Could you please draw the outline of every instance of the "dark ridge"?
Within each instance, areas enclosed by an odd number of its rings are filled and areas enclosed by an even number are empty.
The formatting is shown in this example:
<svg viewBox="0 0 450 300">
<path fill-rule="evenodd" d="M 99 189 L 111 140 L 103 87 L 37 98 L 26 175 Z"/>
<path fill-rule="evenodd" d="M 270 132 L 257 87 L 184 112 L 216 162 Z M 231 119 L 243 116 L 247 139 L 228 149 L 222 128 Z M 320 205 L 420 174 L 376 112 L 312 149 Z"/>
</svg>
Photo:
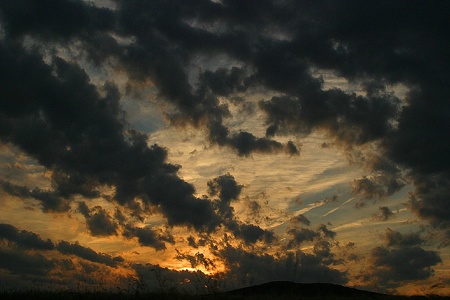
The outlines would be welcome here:
<svg viewBox="0 0 450 300">
<path fill-rule="evenodd" d="M 335 297 L 357 299 L 361 298 L 368 299 L 379 299 L 388 297 L 388 295 L 367 291 L 357 289 L 334 284 L 322 283 L 297 283 L 285 281 L 276 281 L 259 285 L 247 287 L 227 292 L 225 294 L 232 296 L 248 297 L 250 296 L 254 297 L 259 295 L 267 297 L 271 296 L 275 297 L 280 296 L 288 296 L 303 297 L 312 298 Z"/>
</svg>

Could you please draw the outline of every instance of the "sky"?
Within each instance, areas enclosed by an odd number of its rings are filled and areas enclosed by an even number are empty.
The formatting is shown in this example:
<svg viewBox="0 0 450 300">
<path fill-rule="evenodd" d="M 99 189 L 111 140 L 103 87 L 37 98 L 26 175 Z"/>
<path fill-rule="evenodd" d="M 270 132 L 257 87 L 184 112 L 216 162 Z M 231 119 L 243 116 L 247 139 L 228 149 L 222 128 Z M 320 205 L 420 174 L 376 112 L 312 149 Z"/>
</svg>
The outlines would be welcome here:
<svg viewBox="0 0 450 300">
<path fill-rule="evenodd" d="M 28 289 L 133 291 L 174 290 L 189 293 L 213 292 L 279 280 L 334 283 L 375 291 L 403 294 L 450 294 L 450 43 L 448 37 L 450 1 L 365 1 L 115 0 L 1 0 L 0 9 L 0 290 Z"/>
</svg>

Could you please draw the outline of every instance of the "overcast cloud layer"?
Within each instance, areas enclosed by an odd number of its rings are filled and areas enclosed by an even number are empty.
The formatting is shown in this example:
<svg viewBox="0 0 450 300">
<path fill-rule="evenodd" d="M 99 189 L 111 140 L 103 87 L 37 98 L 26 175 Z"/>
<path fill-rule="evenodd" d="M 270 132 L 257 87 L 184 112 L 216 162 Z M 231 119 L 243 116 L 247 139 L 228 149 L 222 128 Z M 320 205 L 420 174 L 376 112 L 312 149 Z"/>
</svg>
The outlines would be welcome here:
<svg viewBox="0 0 450 300">
<path fill-rule="evenodd" d="M 228 280 L 230 287 L 279 280 L 338 283 L 388 291 L 419 283 L 433 289 L 425 292 L 449 293 L 450 259 L 446 253 L 450 240 L 450 43 L 448 35 L 450 3 L 443 1 L 250 1 L 230 0 L 162 1 L 124 0 L 99 1 L 55 0 L 4 0 L 0 2 L 0 135 L 3 169 L 13 170 L 0 180 L 3 202 L 19 209 L 16 216 L 6 213 L 0 218 L 1 277 L 23 287 L 32 280 L 76 286 L 80 270 L 95 280 L 99 272 L 106 272 L 111 287 L 146 273 L 169 277 L 179 285 L 193 274 L 175 267 L 176 263 Z M 254 190 L 259 177 L 272 173 L 281 185 L 288 165 L 319 169 L 320 153 L 330 148 L 347 159 L 348 165 L 363 174 L 346 181 L 342 166 L 311 175 L 298 185 L 328 182 L 324 191 L 291 192 L 287 197 Z M 26 229 L 19 216 L 32 209 L 37 219 L 54 214 L 56 225 L 63 218 L 71 218 L 73 234 L 71 241 L 50 228 L 36 233 Z M 230 167 L 210 176 L 184 176 L 212 158 L 219 164 L 231 157 L 232 166 L 247 165 L 251 183 L 240 183 Z M 379 226 L 379 240 L 368 245 L 362 237 L 349 235 L 333 223 L 347 224 L 345 228 Z M 171 146 L 186 142 L 177 139 L 180 132 L 190 133 L 197 148 L 178 162 Z M 309 141 L 320 135 L 321 144 L 310 163 L 302 154 Z M 141 250 L 162 252 L 167 264 L 139 254 Z M 354 217 L 368 205 L 372 214 L 362 221 Z M 102 251 L 80 244 L 81 236 Z M 113 240 L 123 245 L 108 251 Z M 434 277 L 434 267 L 441 266 L 438 278 Z M 363 271 L 355 269 L 358 262 L 366 266 Z M 330 207 L 320 215 L 312 211 Z M 65 274 L 61 283 L 54 274 Z M 264 161 L 274 162 L 260 168 Z"/>
</svg>

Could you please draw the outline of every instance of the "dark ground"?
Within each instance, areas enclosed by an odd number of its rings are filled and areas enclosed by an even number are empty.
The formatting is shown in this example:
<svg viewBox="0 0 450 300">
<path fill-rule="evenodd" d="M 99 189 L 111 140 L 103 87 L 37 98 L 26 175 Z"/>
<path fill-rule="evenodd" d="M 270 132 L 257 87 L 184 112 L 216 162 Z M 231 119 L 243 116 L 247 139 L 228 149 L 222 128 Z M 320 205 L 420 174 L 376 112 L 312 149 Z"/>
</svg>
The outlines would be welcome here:
<svg viewBox="0 0 450 300">
<path fill-rule="evenodd" d="M 423 299 L 450 300 L 450 297 L 432 296 L 416 296 L 412 297 L 400 296 L 394 296 L 370 292 L 342 286 L 338 285 L 317 283 L 311 284 L 306 284 L 287 282 L 271 282 L 265 284 L 243 288 L 223 293 L 204 295 L 185 295 L 173 293 L 163 294 L 148 293 L 136 294 L 120 294 L 116 293 L 88 292 L 83 293 L 69 292 L 49 292 L 39 291 L 17 292 L 0 292 L 0 299 L 5 300 L 21 299 L 38 300 L 135 300 L 154 299 L 173 300 L 177 299 L 184 300 L 237 300 L 244 299 L 251 300 L 256 299 L 260 300 L 271 299 L 275 300 L 288 299 L 327 299 L 346 300 L 366 299 L 381 300 L 388 299 L 392 300 L 399 299 L 410 300 Z"/>
</svg>

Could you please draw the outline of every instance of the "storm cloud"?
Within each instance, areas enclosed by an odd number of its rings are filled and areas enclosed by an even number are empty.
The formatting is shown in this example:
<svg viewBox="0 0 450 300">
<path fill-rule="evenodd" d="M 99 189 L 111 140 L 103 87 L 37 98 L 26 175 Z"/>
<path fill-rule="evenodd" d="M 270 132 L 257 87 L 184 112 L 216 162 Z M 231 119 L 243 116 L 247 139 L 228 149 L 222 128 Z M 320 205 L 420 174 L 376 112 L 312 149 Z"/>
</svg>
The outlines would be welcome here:
<svg viewBox="0 0 450 300">
<path fill-rule="evenodd" d="M 245 4 L 234 1 L 213 2 L 203 1 L 195 8 L 187 2 L 171 2 L 114 1 L 115 9 L 100 8 L 80 1 L 44 2 L 25 1 L 21 8 L 6 0 L 0 7 L 4 34 L 1 52 L 2 67 L 2 141 L 15 143 L 46 166 L 57 168 L 62 178 L 54 178 L 62 197 L 70 196 L 74 183 L 78 192 L 93 196 L 95 184 L 109 183 L 117 185 L 117 200 L 125 204 L 132 197 L 147 193 L 153 204 L 161 205 L 171 224 L 214 227 L 217 221 L 207 222 L 214 218 L 209 204 L 191 196 L 193 190 L 176 176 L 176 167 L 165 163 L 165 150 L 158 146 L 148 147 L 141 144 L 141 136 L 132 134 L 127 144 L 123 135 L 126 129 L 118 103 L 119 94 L 111 84 L 105 86 L 106 96 L 102 99 L 80 68 L 55 57 L 50 65 L 44 64 L 39 53 L 26 53 L 18 43 L 27 35 L 63 46 L 79 40 L 86 58 L 100 63 L 109 57 L 117 60 L 117 68 L 124 70 L 135 81 L 152 80 L 158 88 L 160 96 L 176 106 L 174 121 L 181 118 L 198 127 L 206 125 L 211 142 L 234 148 L 240 156 L 255 152 L 273 153 L 284 149 L 291 154 L 299 153 L 293 142 L 283 145 L 272 138 L 279 134 L 293 133 L 308 134 L 316 129 L 324 129 L 339 141 L 352 147 L 377 142 L 389 160 L 412 171 L 415 186 L 433 183 L 443 188 L 448 179 L 447 145 L 438 141 L 449 135 L 448 97 L 450 92 L 444 83 L 448 77 L 448 45 L 442 42 L 445 2 L 435 6 L 420 4 L 414 10 L 404 2 L 379 5 L 373 1 L 362 3 L 350 0 L 344 4 L 318 2 L 313 4 L 264 1 L 261 5 Z M 267 115 L 267 137 L 258 137 L 247 131 L 233 132 L 222 123 L 229 115 L 228 104 L 219 102 L 218 97 L 237 95 L 260 86 L 283 94 L 260 102 L 260 107 Z M 178 185 L 185 195 L 178 195 L 187 210 L 200 212 L 201 218 L 190 218 L 190 214 L 173 214 L 171 200 L 163 201 L 158 199 L 160 191 L 139 188 L 136 179 L 143 178 L 147 187 L 153 184 L 148 178 L 159 172 L 165 178 L 163 186 Z M 310 69 L 323 69 L 354 82 L 362 82 L 363 94 L 358 95 L 335 88 L 326 90 L 322 79 L 313 76 Z M 195 77 L 188 66 L 197 56 L 222 53 L 238 63 L 228 68 L 201 71 Z M 434 221 L 447 224 L 447 216 L 434 212 L 433 206 L 443 207 L 446 202 L 421 191 L 415 193 L 416 205 L 412 205 L 418 214 Z M 393 193 L 385 186 L 398 181 L 395 177 L 387 181 L 360 181 L 357 190 L 380 195 Z M 134 162 L 108 159 L 116 155 L 141 151 L 140 161 L 154 160 L 153 164 L 133 168 Z M 411 89 L 403 100 L 386 90 L 386 86 L 400 83 Z M 110 34 L 132 37 L 129 42 L 121 42 Z M 105 166 L 104 161 L 117 161 L 116 166 Z M 23 139 L 32 133 L 40 140 Z M 245 18 L 241 17 L 243 11 L 253 11 Z M 13 94 L 16 102 L 6 102 Z M 427 140 L 417 144 L 417 136 Z M 267 24 L 263 30 L 254 24 Z M 420 31 L 414 20 L 421 20 Z M 70 112 L 71 118 L 60 118 Z M 64 15 L 64 26 L 59 22 Z"/>
<path fill-rule="evenodd" d="M 336 149 L 346 154 L 349 162 L 364 172 L 349 183 L 358 205 L 398 195 L 408 186 L 410 190 L 406 208 L 449 239 L 450 151 L 450 44 L 447 37 L 449 2 L 401 1 L 277 1 L 197 0 L 177 1 L 111 0 L 106 7 L 83 0 L 2 0 L 0 6 L 0 146 L 22 153 L 46 170 L 40 181 L 34 177 L 22 181 L 5 176 L 0 182 L 0 188 L 13 200 L 23 199 L 35 201 L 46 214 L 71 215 L 76 204 L 91 237 L 125 238 L 159 251 L 177 243 L 171 229 L 179 227 L 189 230 L 188 244 L 194 248 L 209 247 L 237 279 L 252 275 L 257 282 L 284 279 L 347 283 L 347 274 L 331 268 L 339 262 L 333 254 L 331 241 L 337 236 L 331 225 L 320 224 L 315 230 L 309 227 L 314 216 L 271 210 L 271 217 L 290 221 L 289 227 L 265 227 L 247 222 L 236 214 L 242 198 L 247 197 L 254 221 L 265 213 L 253 195 L 245 193 L 259 184 L 243 177 L 242 185 L 226 170 L 207 172 L 205 197 L 196 190 L 198 173 L 184 171 L 167 145 L 150 143 L 154 128 L 144 130 L 131 121 L 133 117 L 126 107 L 142 100 L 170 129 L 192 131 L 202 139 L 202 147 L 224 152 L 246 162 L 255 159 L 263 165 L 269 155 L 296 158 L 303 152 L 302 140 L 317 134 L 325 137 L 321 151 Z M 363 278 L 368 285 L 376 282 L 385 288 L 396 287 L 401 283 L 427 279 L 433 275 L 432 267 L 442 261 L 438 253 L 427 249 L 421 236 L 389 230 L 383 235 L 385 245 L 373 248 L 368 257 L 373 281 Z M 1 267 L 12 271 L 9 260 L 18 265 L 17 273 L 46 274 L 55 263 L 42 256 L 26 253 L 26 249 L 54 251 L 111 267 L 118 267 L 117 258 L 68 241 L 53 242 L 7 224 L 0 224 L 0 238 L 13 244 L 21 252 L 3 251 Z M 258 242 L 281 246 L 276 230 L 287 234 L 285 253 L 277 257 L 247 250 Z M 192 267 L 211 266 L 210 257 L 179 251 L 178 259 L 188 261 Z M 237 244 L 215 249 L 207 236 L 217 233 L 235 239 Z M 386 203 L 371 220 L 389 222 L 395 215 Z M 312 245 L 311 254 L 293 250 L 305 243 Z M 155 226 L 148 220 L 157 214 L 162 225 Z M 329 213 L 342 213 L 344 204 Z M 269 170 L 279 178 L 282 170 Z M 278 168 L 276 164 L 265 164 L 266 168 Z M 264 207 L 270 210 L 268 197 Z"/>
</svg>

